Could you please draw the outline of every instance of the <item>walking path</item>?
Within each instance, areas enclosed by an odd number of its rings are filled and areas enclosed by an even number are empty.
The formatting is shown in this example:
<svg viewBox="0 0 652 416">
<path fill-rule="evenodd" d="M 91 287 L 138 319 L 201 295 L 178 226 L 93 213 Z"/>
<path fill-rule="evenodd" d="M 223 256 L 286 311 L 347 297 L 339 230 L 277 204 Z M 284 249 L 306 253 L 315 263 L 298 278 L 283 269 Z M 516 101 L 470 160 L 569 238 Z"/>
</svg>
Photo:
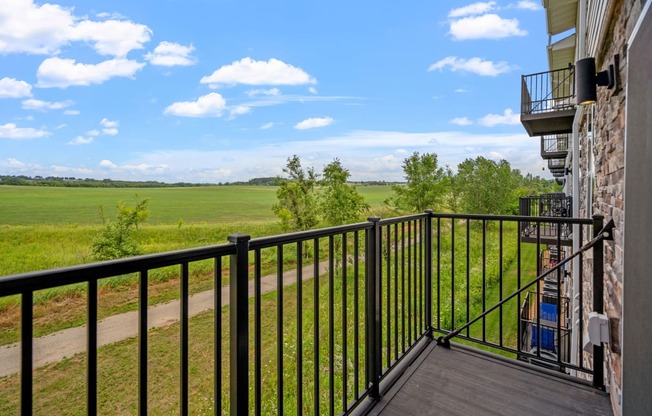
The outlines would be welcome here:
<svg viewBox="0 0 652 416">
<path fill-rule="evenodd" d="M 87 333 L 86 325 L 67 329 L 41 337 L 33 339 L 33 367 L 37 368 L 86 351 Z M 133 311 L 109 317 L 98 322 L 98 347 L 124 340 L 138 335 L 138 311 Z M 148 329 L 170 325 L 180 320 L 180 301 L 177 300 L 148 307 Z M 20 342 L 0 347 L 0 378 L 20 372 Z M 189 316 L 193 316 L 213 308 L 214 298 L 213 289 L 195 294 L 189 297 Z M 261 278 L 261 290 L 262 294 L 277 290 L 277 275 L 273 274 Z M 290 270 L 283 273 L 283 286 L 296 283 L 297 279 L 296 270 Z M 308 280 L 313 278 L 314 265 L 310 265 L 302 268 L 302 280 Z M 222 286 L 221 305 L 229 305 L 229 287 Z M 319 263 L 319 275 L 328 271 L 328 261 Z M 249 283 L 250 298 L 254 296 L 253 279 Z"/>
</svg>

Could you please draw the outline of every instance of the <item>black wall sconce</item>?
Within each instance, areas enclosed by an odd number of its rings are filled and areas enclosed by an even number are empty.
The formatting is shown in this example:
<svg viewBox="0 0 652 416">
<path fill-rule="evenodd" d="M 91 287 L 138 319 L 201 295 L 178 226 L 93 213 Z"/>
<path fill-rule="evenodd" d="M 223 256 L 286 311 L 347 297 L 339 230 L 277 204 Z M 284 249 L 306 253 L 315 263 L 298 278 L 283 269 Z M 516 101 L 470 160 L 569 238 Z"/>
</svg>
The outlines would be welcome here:
<svg viewBox="0 0 652 416">
<path fill-rule="evenodd" d="M 597 95 L 596 86 L 607 86 L 608 90 L 618 86 L 619 82 L 617 69 L 619 66 L 619 54 L 614 55 L 614 64 L 610 64 L 607 70 L 597 73 L 595 67 L 595 58 L 591 57 L 582 59 L 577 61 L 575 67 L 575 76 L 577 103 L 580 105 L 587 105 L 597 102 Z"/>
</svg>

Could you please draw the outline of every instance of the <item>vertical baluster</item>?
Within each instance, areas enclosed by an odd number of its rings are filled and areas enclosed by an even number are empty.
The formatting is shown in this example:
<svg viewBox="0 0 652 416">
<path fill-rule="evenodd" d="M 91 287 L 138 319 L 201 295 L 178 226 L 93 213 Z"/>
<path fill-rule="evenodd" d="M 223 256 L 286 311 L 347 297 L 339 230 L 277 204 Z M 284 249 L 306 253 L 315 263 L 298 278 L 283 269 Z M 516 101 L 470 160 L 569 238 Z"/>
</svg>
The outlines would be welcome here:
<svg viewBox="0 0 652 416">
<path fill-rule="evenodd" d="M 335 412 L 334 407 L 335 406 L 334 377 L 334 310 L 334 296 L 335 264 L 334 241 L 334 237 L 331 235 L 328 240 L 328 260 L 329 264 L 328 293 L 328 343 L 329 393 L 329 411 L 332 416 Z"/>
<path fill-rule="evenodd" d="M 214 273 L 213 277 L 214 291 L 214 350 L 214 415 L 222 415 L 222 256 L 217 256 L 214 261 Z"/>
<path fill-rule="evenodd" d="M 97 284 L 97 280 L 92 279 L 88 281 L 87 314 L 87 413 L 89 416 L 97 414 L 97 305 L 98 301 Z"/>
<path fill-rule="evenodd" d="M 261 357 L 262 351 L 262 331 L 261 288 L 262 270 L 261 250 L 257 248 L 254 252 L 254 323 L 254 404 L 255 402 L 254 411 L 256 415 L 261 415 L 262 409 L 262 361 Z"/>
<path fill-rule="evenodd" d="M 21 414 L 25 416 L 32 414 L 33 402 L 33 293 L 30 289 L 21 294 Z"/>
<path fill-rule="evenodd" d="M 314 407 L 313 405 L 314 415 L 316 416 L 320 414 L 320 407 L 319 380 L 320 374 L 319 343 L 320 339 L 319 326 L 319 239 L 315 238 L 313 241 L 313 282 L 314 286 L 313 295 L 313 325 L 314 331 L 313 336 L 314 340 L 313 355 L 313 379 L 314 377 L 313 391 Z"/>
<path fill-rule="evenodd" d="M 302 313 L 303 298 L 303 242 L 296 242 L 297 274 L 297 352 L 296 361 L 297 371 L 296 375 L 297 379 L 297 415 L 303 415 L 303 311 Z"/>
<path fill-rule="evenodd" d="M 282 416 L 284 407 L 283 398 L 284 394 L 283 349 L 284 334 L 283 333 L 283 274 L 284 270 L 283 263 L 283 245 L 277 245 L 277 279 L 276 302 L 277 310 L 276 323 L 277 351 L 277 404 L 278 414 Z"/>
<path fill-rule="evenodd" d="M 180 293 L 180 380 L 180 415 L 188 415 L 188 387 L 189 379 L 188 375 L 189 357 L 188 349 L 189 345 L 189 280 L 189 264 L 185 262 L 181 264 Z"/>
<path fill-rule="evenodd" d="M 347 233 L 342 233 L 342 255 L 341 259 L 342 265 L 342 347 L 342 407 L 343 411 L 348 411 L 348 359 L 347 355 L 348 345 L 348 340 L 347 333 L 348 329 L 347 314 L 348 310 L 347 297 L 347 282 L 348 278 L 347 261 Z"/>
<path fill-rule="evenodd" d="M 139 320 L 138 324 L 139 328 L 139 378 L 139 415 L 147 415 L 147 411 L 148 363 L 147 347 L 148 329 L 148 271 L 140 271 L 139 290 Z"/>
</svg>

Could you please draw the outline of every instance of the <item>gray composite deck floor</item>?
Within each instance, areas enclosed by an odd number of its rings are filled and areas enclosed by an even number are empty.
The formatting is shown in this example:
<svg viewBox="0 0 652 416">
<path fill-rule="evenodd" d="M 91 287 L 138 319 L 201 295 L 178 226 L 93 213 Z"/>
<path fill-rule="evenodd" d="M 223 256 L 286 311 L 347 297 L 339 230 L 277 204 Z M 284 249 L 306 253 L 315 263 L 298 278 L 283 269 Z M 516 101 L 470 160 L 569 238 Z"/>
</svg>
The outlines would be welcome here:
<svg viewBox="0 0 652 416">
<path fill-rule="evenodd" d="M 492 357 L 453 345 L 451 349 L 439 347 L 432 341 L 403 375 L 371 411 L 371 415 L 520 415 L 613 415 L 608 395 L 587 385 L 538 371 L 526 365 Z"/>
</svg>

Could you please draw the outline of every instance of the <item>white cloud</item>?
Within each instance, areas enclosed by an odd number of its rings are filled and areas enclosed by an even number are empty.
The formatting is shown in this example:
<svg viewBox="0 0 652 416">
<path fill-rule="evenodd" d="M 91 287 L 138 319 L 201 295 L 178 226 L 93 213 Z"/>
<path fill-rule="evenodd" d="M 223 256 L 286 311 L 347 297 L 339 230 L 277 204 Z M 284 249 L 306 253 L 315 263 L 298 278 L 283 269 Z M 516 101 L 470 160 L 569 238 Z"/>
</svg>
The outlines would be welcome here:
<svg viewBox="0 0 652 416">
<path fill-rule="evenodd" d="M 5 77 L 0 80 L 0 98 L 14 98 L 31 97 L 31 92 L 32 86 L 27 82 L 14 79 L 14 78 Z"/>
<path fill-rule="evenodd" d="M 144 58 L 154 65 L 164 66 L 168 67 L 175 66 L 189 66 L 193 65 L 197 62 L 195 57 L 191 56 L 192 53 L 195 49 L 193 45 L 187 46 L 171 42 L 164 41 L 159 43 L 152 52 L 147 53 Z"/>
<path fill-rule="evenodd" d="M 87 135 L 92 137 L 96 137 L 100 135 L 100 131 L 96 129 L 92 129 L 94 130 L 91 130 L 86 133 Z"/>
<path fill-rule="evenodd" d="M 114 121 L 112 121 L 106 118 L 104 118 L 100 121 L 100 125 L 106 128 L 113 128 L 118 127 L 119 123 L 120 122 Z"/>
<path fill-rule="evenodd" d="M 74 104 L 74 102 L 70 100 L 63 101 L 57 102 L 44 101 L 36 99 L 29 99 L 22 101 L 22 108 L 29 110 L 38 110 L 42 111 L 53 110 L 60 110 L 68 107 Z"/>
<path fill-rule="evenodd" d="M 112 169 L 119 167 L 117 165 L 110 161 L 105 159 L 105 160 L 100 161 L 99 166 L 103 168 L 107 168 Z"/>
<path fill-rule="evenodd" d="M 114 77 L 125 77 L 132 78 L 137 72 L 143 68 L 145 64 L 131 60 L 123 59 L 116 59 L 104 61 L 98 64 L 88 64 L 78 63 L 73 59 L 64 59 L 56 57 L 44 59 L 37 71 L 38 82 L 37 86 L 42 87 L 53 87 L 66 88 L 70 86 L 87 86 L 93 84 L 101 84 Z"/>
<path fill-rule="evenodd" d="M 313 87 L 309 87 L 308 90 L 308 92 L 312 94 L 316 94 L 318 93 L 317 89 Z"/>
<path fill-rule="evenodd" d="M 254 177 L 282 175 L 282 168 L 286 163 L 289 148 L 298 149 L 300 158 L 311 166 L 319 167 L 330 163 L 334 157 L 339 157 L 345 167 L 350 170 L 353 180 L 403 180 L 401 165 L 404 158 L 413 152 L 437 152 L 441 166 L 448 165 L 454 168 L 465 159 L 481 155 L 489 158 L 491 151 L 505 155 L 515 169 L 541 175 L 541 161 L 536 144 L 527 139 L 527 133 L 495 134 L 472 134 L 459 131 L 449 132 L 352 131 L 337 136 L 325 136 L 289 142 L 285 140 L 251 143 L 243 149 L 221 148 L 213 151 L 201 150 L 160 150 L 140 155 L 124 164 L 133 165 L 145 164 L 155 166 L 164 165 L 169 166 L 165 178 L 170 181 L 213 182 L 229 180 L 246 180 Z M 228 175 L 220 169 L 228 170 Z M 112 177 L 120 176 L 112 173 Z"/>
<path fill-rule="evenodd" d="M 3 23 L 0 27 L 0 53 L 58 54 L 62 48 L 71 42 L 79 41 L 91 43 L 96 52 L 102 55 L 110 55 L 118 57 L 125 57 L 130 50 L 142 48 L 144 43 L 150 40 L 152 32 L 147 26 L 129 21 L 119 19 L 100 21 L 92 21 L 85 17 L 75 16 L 72 9 L 53 4 L 36 5 L 32 0 L 3 1 L 0 11 L 0 19 Z"/>
<path fill-rule="evenodd" d="M 4 1 L 0 10 L 0 20 L 2 24 L 0 28 L 0 53 L 18 53 L 47 54 L 58 53 L 61 46 L 67 43 L 70 29 L 74 26 L 74 18 L 72 14 L 72 10 L 58 5 L 48 3 L 38 6 L 30 0 L 14 0 L 10 1 Z"/>
<path fill-rule="evenodd" d="M 264 124 L 259 128 L 262 130 L 264 130 L 272 128 L 275 124 L 276 123 L 270 122 Z"/>
<path fill-rule="evenodd" d="M 221 85 L 234 85 L 238 84 L 253 85 L 292 85 L 315 84 L 316 80 L 307 73 L 301 69 L 273 58 L 268 61 L 256 61 L 247 57 L 228 65 L 226 65 L 213 72 L 210 76 L 205 76 L 201 78 L 200 83 L 207 84 L 212 88 L 216 88 Z"/>
<path fill-rule="evenodd" d="M 21 170 L 26 167 L 28 165 L 14 158 L 9 158 L 4 160 L 0 160 L 0 166 L 2 167 L 9 168 L 17 170 Z"/>
<path fill-rule="evenodd" d="M 63 114 L 66 115 L 79 115 L 80 113 L 80 111 L 78 110 L 65 110 Z"/>
<path fill-rule="evenodd" d="M 13 139 L 19 140 L 24 139 L 31 139 L 47 137 L 52 133 L 44 130 L 39 130 L 32 128 L 21 128 L 12 123 L 8 123 L 0 126 L 0 138 Z"/>
<path fill-rule="evenodd" d="M 142 49 L 144 44 L 150 40 L 152 32 L 146 25 L 136 23 L 124 20 L 108 20 L 99 22 L 86 20 L 83 20 L 73 27 L 70 33 L 69 40 L 74 41 L 92 42 L 96 52 L 101 55 L 108 55 L 123 58 L 132 50 L 137 49 Z"/>
<path fill-rule="evenodd" d="M 230 108 L 230 110 L 229 114 L 230 118 L 233 118 L 237 116 L 247 114 L 251 112 L 251 107 L 250 107 L 242 105 Z"/>
<path fill-rule="evenodd" d="M 257 89 L 246 91 L 245 94 L 250 97 L 255 96 L 263 95 L 264 96 L 277 96 L 281 95 L 281 91 L 277 88 L 273 88 L 269 89 Z"/>
<path fill-rule="evenodd" d="M 452 125 L 453 124 L 461 126 L 467 126 L 473 124 L 473 123 L 469 118 L 465 117 L 457 117 L 452 119 L 449 121 Z"/>
<path fill-rule="evenodd" d="M 531 0 L 522 0 L 517 2 L 516 7 L 516 8 L 520 9 L 536 11 L 541 9 L 541 7 L 535 2 Z"/>
<path fill-rule="evenodd" d="M 102 130 L 102 134 L 107 135 L 114 136 L 118 134 L 118 129 L 116 128 L 106 128 Z"/>
<path fill-rule="evenodd" d="M 476 57 L 468 59 L 459 58 L 452 56 L 448 56 L 433 64 L 428 69 L 428 71 L 441 70 L 447 67 L 454 72 L 458 71 L 474 73 L 481 76 L 496 76 L 514 69 L 516 68 L 511 66 L 506 62 L 502 61 L 497 63 Z"/>
<path fill-rule="evenodd" d="M 479 119 L 478 123 L 484 126 L 491 127 L 498 125 L 516 125 L 520 124 L 520 114 L 514 114 L 512 108 L 507 108 L 502 115 L 498 114 L 488 114 Z"/>
<path fill-rule="evenodd" d="M 96 18 L 97 17 L 101 19 L 109 19 L 122 20 L 126 19 L 126 17 L 119 13 L 115 12 L 110 12 L 112 13 L 106 12 L 101 12 L 96 14 Z"/>
<path fill-rule="evenodd" d="M 169 115 L 173 115 L 185 117 L 221 117 L 225 110 L 227 109 L 225 100 L 219 93 L 210 93 L 200 97 L 196 101 L 184 102 L 176 102 L 167 107 L 164 111 L 164 114 Z"/>
<path fill-rule="evenodd" d="M 448 17 L 457 18 L 465 16 L 483 14 L 495 9 L 496 1 L 491 1 L 489 2 L 479 2 L 451 10 L 448 15 Z"/>
<path fill-rule="evenodd" d="M 86 138 L 82 136 L 78 136 L 72 140 L 67 143 L 70 145 L 78 145 L 89 144 L 93 142 L 94 138 L 90 137 Z"/>
<path fill-rule="evenodd" d="M 468 17 L 456 20 L 450 22 L 450 33 L 454 40 L 485 39 L 500 39 L 513 36 L 526 36 L 528 32 L 519 28 L 519 23 L 517 19 L 505 19 L 495 14 L 485 14 L 480 16 Z"/>
<path fill-rule="evenodd" d="M 469 92 L 468 90 L 461 88 L 459 88 L 453 91 L 456 93 L 465 93 Z"/>
<path fill-rule="evenodd" d="M 114 136 L 118 134 L 118 130 L 117 128 L 120 122 L 116 121 L 112 121 L 106 118 L 104 118 L 100 121 L 100 125 L 103 127 L 100 134 Z M 96 130 L 91 131 L 93 132 L 97 132 L 97 136 L 98 134 L 99 136 L 100 132 Z"/>
<path fill-rule="evenodd" d="M 302 121 L 296 124 L 293 128 L 301 130 L 324 127 L 330 125 L 334 120 L 330 117 L 323 117 L 321 118 L 309 118 Z"/>
<path fill-rule="evenodd" d="M 160 175 L 166 172 L 169 167 L 168 165 L 161 164 L 155 165 L 146 163 L 132 164 L 124 164 L 120 165 L 106 159 L 101 161 L 98 165 L 102 170 L 112 170 L 111 175 L 119 175 L 123 178 L 125 174 L 132 177 L 138 177 L 142 175 L 150 176 L 155 175 Z"/>
</svg>

